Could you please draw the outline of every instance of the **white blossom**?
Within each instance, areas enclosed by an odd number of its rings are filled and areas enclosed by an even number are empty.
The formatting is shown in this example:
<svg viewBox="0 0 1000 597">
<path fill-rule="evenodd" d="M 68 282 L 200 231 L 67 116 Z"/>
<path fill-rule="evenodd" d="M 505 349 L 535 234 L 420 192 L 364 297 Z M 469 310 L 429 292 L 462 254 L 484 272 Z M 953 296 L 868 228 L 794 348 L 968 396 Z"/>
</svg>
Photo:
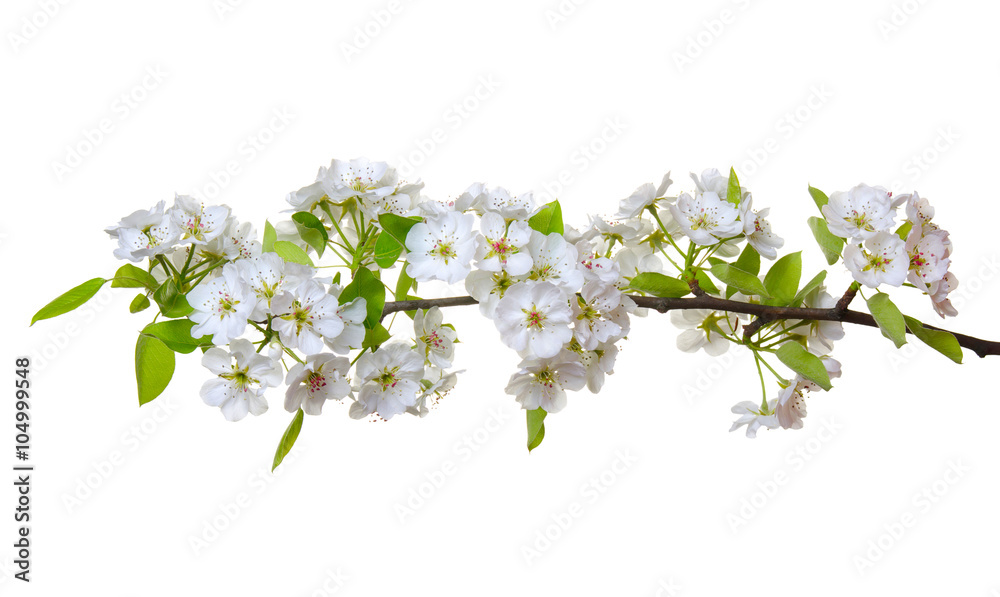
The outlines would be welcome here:
<svg viewBox="0 0 1000 597">
<path fill-rule="evenodd" d="M 525 351 L 542 358 L 554 357 L 573 336 L 573 332 L 569 326 L 572 317 L 572 313 L 566 293 L 558 287 L 548 282 L 520 283 L 509 288 L 496 307 L 494 322 L 501 335 L 501 340 L 509 347 L 520 352 Z"/>
<path fill-rule="evenodd" d="M 344 321 L 336 314 L 339 306 L 337 299 L 329 294 L 318 282 L 311 280 L 301 284 L 293 291 L 286 291 L 274 297 L 271 302 L 271 308 L 273 313 L 272 328 L 279 333 L 282 343 L 289 348 L 298 348 L 307 354 L 317 354 L 323 349 L 323 339 L 333 339 L 344 330 Z"/>
<path fill-rule="evenodd" d="M 288 371 L 286 379 L 287 388 L 285 396 L 284 407 L 288 412 L 296 412 L 300 407 L 306 415 L 320 415 L 326 400 L 341 400 L 350 394 L 352 388 L 346 377 L 351 365 L 348 359 L 325 353 L 320 353 L 307 356 L 305 364 L 297 363 Z"/>
<path fill-rule="evenodd" d="M 905 281 L 909 267 L 909 260 L 906 249 L 905 242 L 894 233 L 881 231 L 866 239 L 863 245 L 848 243 L 843 252 L 843 259 L 846 267 L 857 281 L 871 288 L 876 288 L 882 283 L 898 287 Z"/>
<path fill-rule="evenodd" d="M 193 338 L 212 334 L 214 345 L 224 345 L 243 334 L 248 324 L 248 320 L 257 305 L 256 298 L 246 281 L 241 276 L 236 264 L 229 263 L 222 267 L 222 275 L 209 281 L 204 281 L 188 292 L 187 299 L 194 311 L 189 318 L 197 324 L 191 328 Z"/>
<path fill-rule="evenodd" d="M 415 405 L 421 386 L 420 381 L 424 371 L 424 358 L 401 342 L 381 346 L 376 352 L 365 352 L 357 362 L 355 372 L 362 383 L 357 400 L 350 409 L 351 418 L 360 419 L 374 413 L 387 420 Z"/>
<path fill-rule="evenodd" d="M 164 212 L 165 202 L 160 200 L 152 209 L 136 211 L 122 219 L 118 224 L 104 229 L 110 236 L 119 240 L 119 247 L 113 252 L 117 258 L 138 262 L 150 257 L 171 251 L 180 238 L 180 230 L 174 223 L 170 215 Z"/>
<path fill-rule="evenodd" d="M 575 391 L 582 389 L 586 382 L 586 373 L 582 364 L 573 360 L 573 354 L 566 351 L 548 358 L 533 356 L 525 358 L 519 365 L 520 370 L 511 377 L 504 392 L 515 396 L 515 400 L 526 410 L 542 409 L 549 413 L 556 413 L 563 409 L 567 404 L 566 390 Z"/>
<path fill-rule="evenodd" d="M 663 178 L 659 187 L 655 187 L 650 183 L 646 183 L 636 188 L 631 195 L 620 201 L 619 205 L 619 209 L 615 217 L 621 219 L 632 218 L 640 215 L 645 208 L 655 205 L 657 201 L 664 198 L 667 189 L 672 183 L 669 171 Z"/>
<path fill-rule="evenodd" d="M 767 408 L 762 410 L 760 405 L 750 401 L 742 401 L 732 407 L 731 412 L 741 416 L 731 425 L 730 432 L 737 430 L 741 427 L 746 426 L 746 437 L 755 439 L 757 432 L 760 428 L 775 429 L 780 425 L 774 410 L 777 400 L 772 400 L 767 403 Z"/>
<path fill-rule="evenodd" d="M 179 229 L 183 235 L 181 242 L 197 244 L 205 244 L 224 233 L 230 213 L 230 208 L 225 206 L 205 206 L 200 200 L 184 195 L 176 195 L 173 207 L 168 211 L 174 223 Z"/>
<path fill-rule="evenodd" d="M 315 274 L 315 270 L 308 266 L 296 263 L 286 262 L 274 252 L 268 252 L 252 258 L 242 259 L 236 262 L 240 277 L 245 280 L 257 298 L 257 303 L 251 316 L 255 319 L 263 319 L 271 310 L 271 302 L 274 297 L 284 291 L 293 291 L 302 283 L 311 279 Z"/>
<path fill-rule="evenodd" d="M 423 353 L 430 364 L 441 369 L 451 368 L 451 362 L 454 356 L 454 345 L 457 335 L 455 330 L 443 324 L 443 316 L 440 307 L 433 307 L 428 310 L 418 310 L 413 321 L 417 353 Z"/>
<path fill-rule="evenodd" d="M 471 269 L 471 263 L 475 253 L 475 236 L 472 228 L 474 221 L 474 215 L 454 212 L 447 212 L 433 216 L 412 226 L 406 238 L 407 257 L 408 263 L 406 273 L 419 282 L 438 280 L 451 284 L 459 282 L 467 276 Z"/>
<path fill-rule="evenodd" d="M 739 213 L 737 206 L 723 199 L 713 190 L 691 196 L 686 193 L 681 194 L 675 203 L 668 205 L 673 218 L 679 225 L 682 232 L 695 243 L 699 245 L 712 245 L 726 238 L 739 234 L 742 230 L 742 223 L 737 220 Z"/>
<path fill-rule="evenodd" d="M 765 218 L 769 213 L 769 208 L 765 208 L 758 211 L 752 209 L 752 198 L 748 196 L 740 205 L 740 216 L 743 223 L 743 232 L 749 244 L 762 256 L 769 259 L 775 259 L 777 255 L 777 250 L 784 245 L 784 240 L 772 232 L 770 223 Z"/>
<path fill-rule="evenodd" d="M 583 275 L 577 268 L 578 262 L 576 248 L 565 240 L 560 234 L 554 232 L 546 236 L 532 229 L 531 238 L 528 247 L 532 260 L 532 265 L 528 275 L 531 280 L 548 282 L 561 287 L 568 292 L 576 292 L 583 285 Z"/>
<path fill-rule="evenodd" d="M 870 239 L 880 232 L 889 231 L 893 227 L 895 212 L 893 204 L 887 191 L 880 187 L 872 187 L 862 183 L 845 192 L 835 192 L 830 195 L 828 203 L 821 209 L 831 233 L 842 238 L 858 240 L 858 241 Z"/>
<path fill-rule="evenodd" d="M 720 332 L 730 335 L 737 333 L 739 323 L 736 315 L 720 313 L 706 309 L 670 310 L 670 322 L 683 330 L 676 340 L 677 347 L 684 352 L 693 353 L 701 349 L 711 356 L 719 356 L 727 351 L 730 343 Z"/>
<path fill-rule="evenodd" d="M 508 223 L 502 216 L 494 212 L 485 212 L 480 221 L 480 235 L 476 237 L 477 245 L 475 257 L 479 269 L 496 272 L 504 270 L 515 276 L 526 274 L 532 268 L 532 259 L 526 247 L 531 237 L 531 230 L 526 222 L 515 220 Z"/>
<path fill-rule="evenodd" d="M 266 412 L 268 405 L 263 395 L 266 388 L 281 385 L 282 378 L 280 366 L 268 357 L 256 353 L 252 344 L 247 339 L 235 339 L 228 348 L 214 347 L 206 351 L 202 358 L 202 364 L 218 377 L 203 383 L 200 394 L 204 402 L 210 406 L 219 407 L 228 421 L 239 421 L 249 413 L 256 416 Z"/>
</svg>

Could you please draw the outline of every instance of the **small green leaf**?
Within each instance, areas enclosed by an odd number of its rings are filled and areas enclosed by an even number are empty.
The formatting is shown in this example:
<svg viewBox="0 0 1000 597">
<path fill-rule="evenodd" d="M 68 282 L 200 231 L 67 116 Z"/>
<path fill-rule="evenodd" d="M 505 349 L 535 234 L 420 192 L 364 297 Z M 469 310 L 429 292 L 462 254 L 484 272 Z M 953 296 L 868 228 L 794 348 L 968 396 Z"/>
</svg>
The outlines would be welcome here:
<svg viewBox="0 0 1000 597">
<path fill-rule="evenodd" d="M 748 243 L 737 260 L 733 265 L 737 268 L 752 275 L 756 276 L 760 273 L 761 259 L 760 255 L 754 247 Z"/>
<path fill-rule="evenodd" d="M 751 244 L 747 243 L 739 258 L 732 265 L 737 268 L 754 276 L 759 274 L 761 263 L 761 256 Z M 727 299 L 731 298 L 739 289 L 730 286 L 727 287 L 725 295 Z M 712 265 L 716 265 L 716 260 L 710 257 L 709 261 Z"/>
<path fill-rule="evenodd" d="M 283 434 L 276 451 L 273 461 L 272 472 L 278 467 L 293 447 L 301 430 L 304 417 L 304 412 L 300 407 L 293 418 L 293 419 Z"/>
<path fill-rule="evenodd" d="M 843 239 L 834 235 L 829 231 L 827 223 L 825 219 L 813 216 L 808 219 L 808 224 L 829 265 L 835 264 L 840 258 L 845 242 Z"/>
<path fill-rule="evenodd" d="M 822 212 L 822 208 L 827 204 L 829 200 L 827 195 L 822 191 L 809 185 L 808 190 L 810 195 L 813 199 L 818 209 Z"/>
<path fill-rule="evenodd" d="M 720 291 L 713 282 L 704 269 L 698 268 L 694 272 L 696 281 L 698 282 L 700 289 L 708 294 L 719 295 Z"/>
<path fill-rule="evenodd" d="M 325 227 L 318 217 L 308 212 L 296 212 L 292 217 L 301 238 L 310 246 L 316 250 L 319 257 L 322 257 L 324 251 L 328 240 L 328 233 Z"/>
<path fill-rule="evenodd" d="M 379 214 L 379 224 L 383 231 L 388 233 L 401 247 L 405 247 L 406 239 L 411 228 L 416 224 L 422 220 L 418 217 L 404 217 L 389 213 Z"/>
<path fill-rule="evenodd" d="M 175 353 L 157 338 L 141 333 L 136 343 L 135 360 L 135 365 L 139 404 L 143 405 L 153 400 L 161 394 L 170 382 L 175 368 Z"/>
<path fill-rule="evenodd" d="M 406 298 L 411 288 L 416 289 L 415 281 L 406 271 L 406 263 L 404 263 L 400 270 L 394 294 L 395 301 L 407 300 Z"/>
<path fill-rule="evenodd" d="M 637 275 L 632 279 L 629 285 L 630 288 L 656 297 L 666 297 L 675 298 L 684 296 L 690 293 L 690 286 L 684 281 L 654 272 L 645 272 Z"/>
<path fill-rule="evenodd" d="M 545 235 L 553 233 L 564 234 L 564 227 L 561 206 L 557 200 L 547 204 L 528 219 L 529 227 Z"/>
<path fill-rule="evenodd" d="M 827 274 L 827 270 L 822 270 L 816 275 L 804 286 L 799 291 L 796 295 L 790 306 L 795 307 L 801 305 L 807 295 L 823 283 Z"/>
<path fill-rule="evenodd" d="M 764 279 L 764 286 L 778 305 L 788 305 L 796 295 L 801 276 L 801 252 L 796 252 L 784 256 L 771 266 Z"/>
<path fill-rule="evenodd" d="M 527 427 L 527 445 L 529 453 L 540 445 L 544 438 L 545 433 L 544 426 L 544 420 L 547 414 L 545 410 L 540 408 L 526 411 Z"/>
<path fill-rule="evenodd" d="M 339 298 L 340 304 L 346 304 L 358 297 L 364 298 L 366 302 L 367 314 L 364 326 L 373 330 L 380 321 L 385 302 L 386 289 L 380 280 L 376 278 L 372 272 L 366 268 L 359 268 L 352 282 L 344 288 Z"/>
<path fill-rule="evenodd" d="M 131 264 L 126 264 L 119 268 L 111 282 L 112 288 L 146 288 L 150 290 L 155 290 L 159 284 L 151 274 L 145 270 Z"/>
<path fill-rule="evenodd" d="M 376 263 L 380 268 L 385 269 L 391 268 L 402 254 L 403 247 L 394 237 L 383 230 L 377 237 L 374 248 L 374 259 Z"/>
<path fill-rule="evenodd" d="M 134 298 L 129 307 L 130 313 L 137 313 L 146 309 L 150 307 L 151 303 L 149 299 L 146 294 L 139 294 Z"/>
<path fill-rule="evenodd" d="M 381 323 L 377 323 L 374 328 L 366 328 L 365 337 L 362 346 L 363 349 L 367 348 L 376 349 L 391 338 L 391 334 L 389 332 Z"/>
<path fill-rule="evenodd" d="M 723 263 L 712 266 L 711 271 L 714 276 L 729 287 L 734 288 L 746 295 L 758 295 L 766 298 L 770 297 L 764 285 L 757 276 L 739 269 L 732 265 Z"/>
<path fill-rule="evenodd" d="M 58 316 L 71 311 L 83 305 L 96 294 L 107 280 L 100 278 L 94 278 L 77 286 L 56 298 L 38 311 L 33 317 L 30 326 L 38 321 Z"/>
<path fill-rule="evenodd" d="M 909 331 L 924 343 L 946 356 L 953 361 L 962 364 L 963 354 L 960 344 L 956 338 L 952 333 L 945 331 L 926 328 L 923 324 L 914 318 L 908 316 L 904 316 L 904 320 Z"/>
<path fill-rule="evenodd" d="M 313 261 L 304 250 L 297 245 L 289 241 L 276 241 L 273 246 L 275 252 L 286 262 L 291 262 L 314 267 Z"/>
<path fill-rule="evenodd" d="M 808 352 L 799 344 L 795 342 L 784 342 L 776 352 L 778 359 L 795 372 L 812 381 L 827 391 L 832 387 L 827 370 L 820 358 Z"/>
<path fill-rule="evenodd" d="M 740 205 L 742 194 L 739 181 L 736 174 L 735 170 L 731 167 L 728 183 L 726 201 L 736 205 Z"/>
<path fill-rule="evenodd" d="M 194 310 L 189 304 L 185 296 L 179 292 L 175 282 L 173 278 L 169 278 L 155 291 L 153 297 L 159 306 L 162 314 L 169 318 L 175 318 L 184 317 L 193 312 Z"/>
<path fill-rule="evenodd" d="M 897 229 L 896 233 L 904 242 L 912 229 L 913 225 L 911 221 L 907 220 Z"/>
<path fill-rule="evenodd" d="M 274 252 L 274 244 L 277 239 L 276 229 L 271 225 L 269 221 L 265 221 L 264 231 L 262 241 L 262 252 Z"/>
<path fill-rule="evenodd" d="M 868 309 L 885 337 L 889 338 L 898 348 L 906 343 L 906 324 L 902 314 L 889 298 L 888 294 L 879 292 L 867 300 Z"/>
<path fill-rule="evenodd" d="M 175 319 L 149 324 L 143 329 L 142 333 L 156 337 L 174 352 L 188 354 L 201 347 L 209 347 L 213 345 L 211 336 L 205 336 L 198 338 L 192 338 L 191 331 L 195 323 L 188 319 Z"/>
</svg>

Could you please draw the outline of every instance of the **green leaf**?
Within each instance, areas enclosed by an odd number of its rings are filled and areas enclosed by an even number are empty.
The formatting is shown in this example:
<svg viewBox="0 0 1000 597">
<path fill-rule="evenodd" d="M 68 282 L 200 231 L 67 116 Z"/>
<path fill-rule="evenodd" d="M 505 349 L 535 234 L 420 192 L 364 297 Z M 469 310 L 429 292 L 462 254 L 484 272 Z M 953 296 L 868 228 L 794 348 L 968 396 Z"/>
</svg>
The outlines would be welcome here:
<svg viewBox="0 0 1000 597">
<path fill-rule="evenodd" d="M 383 231 L 388 233 L 401 247 L 405 247 L 406 239 L 411 228 L 422 219 L 416 216 L 407 218 L 390 213 L 379 214 L 379 223 Z"/>
<path fill-rule="evenodd" d="M 908 316 L 904 316 L 904 320 L 907 327 L 919 340 L 946 356 L 953 361 L 962 364 L 963 354 L 960 344 L 956 338 L 952 333 L 945 331 L 926 328 L 923 324 L 914 318 Z"/>
<path fill-rule="evenodd" d="M 344 288 L 339 298 L 340 304 L 346 304 L 358 297 L 365 298 L 367 309 L 367 316 L 364 325 L 369 329 L 374 329 L 380 320 L 385 301 L 386 289 L 380 280 L 376 278 L 372 272 L 366 268 L 359 268 L 352 282 Z"/>
<path fill-rule="evenodd" d="M 274 244 L 277 239 L 276 229 L 271 225 L 269 221 L 265 221 L 264 231 L 262 241 L 262 252 L 274 252 Z"/>
<path fill-rule="evenodd" d="M 199 338 L 192 338 L 191 331 L 195 323 L 188 319 L 176 319 L 149 324 L 143 329 L 142 333 L 156 337 L 174 352 L 188 354 L 201 347 L 209 347 L 213 345 L 211 336 L 203 336 Z"/>
<path fill-rule="evenodd" d="M 808 224 L 829 265 L 833 265 L 839 260 L 845 244 L 845 240 L 832 234 L 829 230 L 825 219 L 813 216 L 808 219 Z"/>
<path fill-rule="evenodd" d="M 700 289 L 709 294 L 715 295 L 719 295 L 720 291 L 713 282 L 706 272 L 702 268 L 697 268 L 695 271 L 695 278 L 699 285 Z"/>
<path fill-rule="evenodd" d="M 310 246 L 316 250 L 319 257 L 322 257 L 326 244 L 329 239 L 327 231 L 325 227 L 318 217 L 308 212 L 296 212 L 292 217 L 301 238 Z"/>
<path fill-rule="evenodd" d="M 151 303 L 147 295 L 143 294 L 138 294 L 133 300 L 130 304 L 129 309 L 130 313 L 137 313 L 146 309 L 150 307 Z"/>
<path fill-rule="evenodd" d="M 189 304 L 185 296 L 179 292 L 175 282 L 173 278 L 169 278 L 155 291 L 153 297 L 159 306 L 162 314 L 169 318 L 175 318 L 184 317 L 193 312 L 194 310 Z"/>
<path fill-rule="evenodd" d="M 764 286 L 777 304 L 786 305 L 794 300 L 801 276 L 801 251 L 783 256 L 771 267 L 764 278 Z"/>
<path fill-rule="evenodd" d="M 895 234 L 900 238 L 905 241 L 911 230 L 912 230 L 913 224 L 911 221 L 907 220 L 897 230 Z"/>
<path fill-rule="evenodd" d="M 822 207 L 826 205 L 829 200 L 827 195 L 822 191 L 809 185 L 808 190 L 810 195 L 813 199 L 818 209 L 822 212 Z"/>
<path fill-rule="evenodd" d="M 530 227 L 544 235 L 553 233 L 564 234 L 564 227 L 561 206 L 557 200 L 547 204 L 527 220 Z"/>
<path fill-rule="evenodd" d="M 119 268 L 111 282 L 112 288 L 146 288 L 150 290 L 155 290 L 159 284 L 152 275 L 145 270 L 131 264 L 126 264 Z"/>
<path fill-rule="evenodd" d="M 754 276 L 759 274 L 761 262 L 761 256 L 751 244 L 747 243 L 739 258 L 732 265 L 737 268 Z M 731 298 L 738 290 L 737 288 L 728 286 L 725 295 L 727 299 Z M 715 265 L 714 258 L 710 258 L 709 262 Z"/>
<path fill-rule="evenodd" d="M 879 292 L 867 300 L 868 309 L 886 338 L 890 338 L 897 348 L 906 343 L 906 325 L 902 314 L 889 298 L 888 294 Z"/>
<path fill-rule="evenodd" d="M 729 287 L 734 288 L 746 295 L 758 295 L 767 298 L 770 296 L 764 285 L 757 276 L 737 268 L 735 266 L 727 264 L 719 264 L 712 266 L 711 271 L 714 276 Z"/>
<path fill-rule="evenodd" d="M 300 432 L 304 417 L 303 411 L 300 407 L 282 436 L 273 459 L 272 472 L 278 467 L 291 450 L 295 443 Z"/>
<path fill-rule="evenodd" d="M 289 241 L 276 241 L 273 246 L 275 252 L 286 262 L 291 262 L 314 267 L 314 263 L 305 251 L 297 245 Z"/>
<path fill-rule="evenodd" d="M 741 270 L 755 276 L 760 273 L 761 259 L 760 255 L 754 247 L 748 243 L 737 260 L 732 265 Z"/>
<path fill-rule="evenodd" d="M 820 358 L 808 352 L 799 344 L 795 342 L 785 342 L 777 349 L 776 354 L 780 361 L 791 369 L 805 378 L 814 382 L 827 391 L 832 387 L 827 370 Z"/>
<path fill-rule="evenodd" d="M 544 438 L 545 433 L 544 426 L 544 420 L 547 414 L 545 410 L 540 408 L 526 411 L 527 427 L 527 445 L 529 453 L 540 445 Z"/>
<path fill-rule="evenodd" d="M 400 270 L 394 294 L 395 301 L 407 300 L 407 296 L 411 288 L 416 289 L 415 281 L 406 271 L 406 263 L 404 263 Z"/>
<path fill-rule="evenodd" d="M 379 267 L 385 269 L 391 268 L 402 254 L 403 246 L 391 235 L 383 231 L 378 234 L 374 248 L 374 260 Z"/>
<path fill-rule="evenodd" d="M 645 272 L 637 275 L 632 279 L 629 285 L 630 288 L 656 297 L 668 297 L 675 298 L 684 296 L 690 293 L 690 288 L 687 282 L 658 273 L 654 272 Z"/>
<path fill-rule="evenodd" d="M 391 334 L 389 332 L 381 323 L 377 323 L 374 328 L 366 328 L 365 337 L 362 346 L 363 349 L 367 348 L 376 349 L 391 338 Z"/>
<path fill-rule="evenodd" d="M 799 291 L 796 295 L 790 306 L 795 307 L 801 305 L 807 295 L 823 283 L 827 274 L 827 270 L 822 270 L 816 275 L 804 286 Z"/>
<path fill-rule="evenodd" d="M 136 344 L 135 359 L 135 366 L 138 391 L 138 397 L 140 406 L 153 400 L 161 394 L 170 382 L 175 368 L 175 356 L 173 351 L 157 338 L 141 333 Z"/>
<path fill-rule="evenodd" d="M 38 311 L 33 317 L 30 326 L 38 321 L 58 316 L 71 311 L 83 305 L 97 293 L 107 280 L 100 278 L 94 278 L 77 286 L 56 298 Z"/>
<path fill-rule="evenodd" d="M 734 169 L 731 167 L 728 183 L 727 194 L 726 200 L 734 205 L 739 205 L 742 197 L 742 193 L 740 188 L 740 184 Z"/>
</svg>

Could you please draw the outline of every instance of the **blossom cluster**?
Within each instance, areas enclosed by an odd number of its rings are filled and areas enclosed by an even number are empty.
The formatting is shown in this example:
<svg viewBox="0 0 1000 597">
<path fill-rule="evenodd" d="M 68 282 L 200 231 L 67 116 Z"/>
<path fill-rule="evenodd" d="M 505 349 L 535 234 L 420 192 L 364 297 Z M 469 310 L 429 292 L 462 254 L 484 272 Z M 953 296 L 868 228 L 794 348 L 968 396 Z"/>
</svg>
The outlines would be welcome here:
<svg viewBox="0 0 1000 597">
<path fill-rule="evenodd" d="M 882 284 L 898 287 L 908 282 L 927 294 L 931 299 L 934 309 L 941 317 L 958 315 L 948 298 L 949 293 L 957 287 L 959 281 L 949 270 L 952 246 L 948 232 L 933 223 L 934 208 L 915 192 L 894 197 L 883 188 L 860 184 L 847 191 L 830 194 L 829 203 L 822 208 L 830 232 L 847 241 L 843 256 L 845 265 L 859 283 L 873 289 Z M 899 225 L 896 220 L 897 209 L 905 205 L 905 220 Z"/>
<path fill-rule="evenodd" d="M 527 411 L 558 412 L 567 406 L 569 391 L 600 392 L 631 329 L 631 317 L 647 315 L 632 298 L 637 295 L 669 297 L 713 295 L 742 303 L 833 309 L 838 300 L 824 287 L 825 271 L 800 288 L 801 259 L 798 253 L 778 258 L 785 241 L 772 230 L 768 208 L 755 209 L 752 195 L 735 176 L 710 169 L 691 175 L 692 186 L 674 193 L 670 172 L 656 185 L 647 182 L 622 199 L 612 217 L 592 216 L 583 230 L 564 225 L 559 202 L 539 206 L 531 192 L 515 194 L 502 187 L 475 183 L 445 202 L 425 198 L 421 181 L 405 182 L 389 164 L 360 158 L 321 167 L 313 182 L 287 195 L 289 219 L 266 225 L 262 236 L 223 205 L 210 205 L 184 194 L 127 216 L 106 232 L 119 243 L 114 256 L 132 263 L 149 262 L 145 271 L 124 265 L 117 280 L 127 287 L 146 287 L 133 304 L 133 313 L 148 307 L 152 296 L 169 322 L 187 321 L 180 347 L 200 347 L 210 377 L 200 395 L 232 422 L 267 411 L 266 391 L 285 385 L 284 408 L 298 415 L 320 415 L 327 401 L 349 402 L 349 417 L 390 419 L 404 413 L 423 417 L 456 384 L 455 351 L 458 334 L 437 305 L 408 312 L 413 324 L 393 337 L 394 316 L 383 326 L 387 299 L 410 300 L 420 284 L 462 285 L 520 361 L 504 390 Z M 909 285 L 928 295 L 940 316 L 956 314 L 947 297 L 958 281 L 948 270 L 952 246 L 947 233 L 933 222 L 934 209 L 915 193 L 894 197 L 882 188 L 863 185 L 819 199 L 824 233 L 845 247 L 833 257 L 842 260 L 861 288 Z M 728 310 L 685 308 L 670 311 L 679 350 L 720 355 L 733 343 L 752 349 L 763 387 L 766 369 L 780 386 L 777 397 L 741 402 L 732 408 L 750 438 L 761 428 L 802 428 L 807 396 L 840 375 L 841 364 L 830 355 L 845 331 L 838 321 L 759 320 Z M 172 349 L 177 340 L 152 324 L 147 331 Z M 781 376 L 767 360 L 776 355 L 795 376 Z M 760 274 L 761 258 L 774 262 L 766 276 Z M 905 205 L 905 219 L 897 223 L 897 208 Z M 339 272 L 332 277 L 319 273 L 327 267 Z"/>
</svg>

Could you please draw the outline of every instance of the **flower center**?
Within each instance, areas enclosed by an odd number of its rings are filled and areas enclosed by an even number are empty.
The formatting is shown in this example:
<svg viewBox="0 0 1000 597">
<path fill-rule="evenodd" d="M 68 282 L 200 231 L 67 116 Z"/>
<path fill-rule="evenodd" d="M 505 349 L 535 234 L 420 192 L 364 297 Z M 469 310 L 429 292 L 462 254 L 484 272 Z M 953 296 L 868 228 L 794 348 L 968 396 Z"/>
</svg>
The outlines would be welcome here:
<svg viewBox="0 0 1000 597">
<path fill-rule="evenodd" d="M 231 381 L 233 385 L 238 391 L 245 392 L 249 390 L 251 385 L 259 383 L 257 379 L 250 377 L 248 373 L 248 368 L 238 369 L 236 365 L 233 365 L 231 373 L 219 375 L 222 378 Z"/>
<path fill-rule="evenodd" d="M 382 374 L 376 377 L 374 381 L 382 386 L 383 391 L 390 387 L 394 387 L 398 381 L 396 374 L 398 367 L 390 369 L 387 368 L 383 370 Z"/>
<path fill-rule="evenodd" d="M 506 264 L 507 260 L 507 255 L 519 252 L 516 248 L 509 245 L 506 238 L 502 238 L 497 240 L 489 240 L 488 243 L 490 248 L 486 258 L 497 256 L 502 263 Z"/>
<path fill-rule="evenodd" d="M 860 230 L 872 231 L 873 227 L 866 212 L 859 212 L 856 210 L 852 210 L 851 214 L 846 220 Z"/>
<path fill-rule="evenodd" d="M 558 382 L 558 376 L 555 372 L 548 368 L 546 368 L 534 374 L 536 382 L 551 390 Z"/>
<path fill-rule="evenodd" d="M 534 304 L 530 310 L 526 309 L 521 310 L 525 313 L 525 319 L 528 328 L 534 328 L 543 329 L 544 327 L 545 316 Z"/>
<path fill-rule="evenodd" d="M 220 319 L 225 318 L 226 316 L 235 313 L 236 307 L 240 302 L 239 300 L 235 300 L 229 293 L 220 291 L 219 299 L 216 308 L 216 312 Z"/>
<path fill-rule="evenodd" d="M 454 258 L 457 256 L 451 243 L 439 241 L 434 246 L 429 252 L 429 254 L 437 256 L 444 260 L 445 264 L 447 264 L 449 260 Z"/>
<path fill-rule="evenodd" d="M 314 394 L 318 392 L 327 385 L 325 376 L 319 371 L 313 371 L 308 376 L 305 381 L 310 393 Z"/>
<path fill-rule="evenodd" d="M 421 337 L 421 340 L 432 349 L 439 350 L 439 351 L 444 349 L 444 339 L 439 335 L 437 329 L 429 334 Z"/>
</svg>

